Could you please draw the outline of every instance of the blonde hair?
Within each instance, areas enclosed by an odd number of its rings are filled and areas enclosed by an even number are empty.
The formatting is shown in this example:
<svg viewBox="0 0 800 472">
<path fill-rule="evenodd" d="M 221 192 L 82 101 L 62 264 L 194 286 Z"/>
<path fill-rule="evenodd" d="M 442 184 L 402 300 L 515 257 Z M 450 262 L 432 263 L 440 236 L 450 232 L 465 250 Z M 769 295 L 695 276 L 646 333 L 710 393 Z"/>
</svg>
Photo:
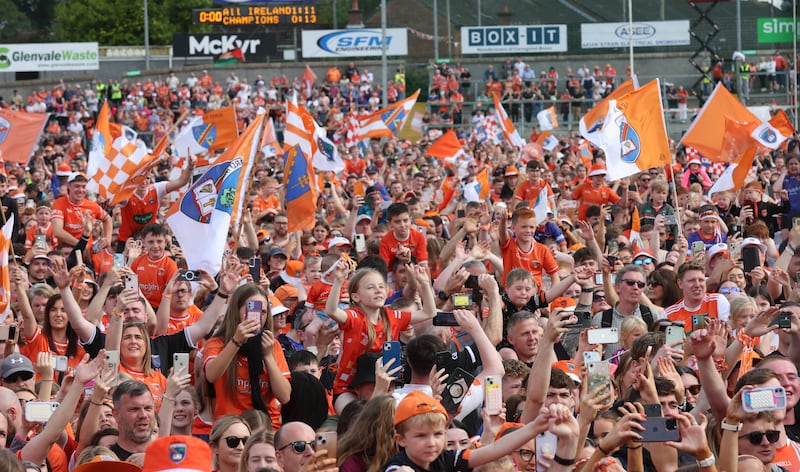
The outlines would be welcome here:
<svg viewBox="0 0 800 472">
<path fill-rule="evenodd" d="M 371 274 L 377 274 L 385 283 L 386 280 L 382 273 L 374 269 L 368 268 L 363 268 L 356 271 L 352 277 L 348 280 L 348 291 L 352 305 L 360 309 L 362 308 L 357 303 L 353 301 L 353 294 L 357 293 L 359 286 L 364 278 Z M 383 324 L 384 332 L 389 340 L 391 333 L 391 325 L 385 308 L 380 308 L 380 319 Z M 367 350 L 369 350 L 373 344 L 376 336 L 375 328 L 369 320 L 366 320 L 367 331 L 368 337 Z"/>
<path fill-rule="evenodd" d="M 78 455 L 75 460 L 75 466 L 90 462 L 94 458 L 97 456 L 109 456 L 115 460 L 119 460 L 117 455 L 109 448 L 104 446 L 89 446 L 84 449 Z"/>
<path fill-rule="evenodd" d="M 403 436 L 410 428 L 417 427 L 435 428 L 436 427 L 445 427 L 448 421 L 447 417 L 441 413 L 433 412 L 426 412 L 412 417 L 400 423 L 395 426 L 396 433 Z"/>
<path fill-rule="evenodd" d="M 730 302 L 730 318 L 731 325 L 746 311 L 752 309 L 757 313 L 758 309 L 754 298 L 745 295 L 742 295 L 731 298 Z"/>
<path fill-rule="evenodd" d="M 209 437 L 209 444 L 218 447 L 224 433 L 227 430 L 232 426 L 238 423 L 244 425 L 250 435 L 251 429 L 241 417 L 234 415 L 225 415 L 216 420 L 213 425 Z M 218 455 L 215 453 L 213 457 L 214 466 L 218 467 Z"/>
<path fill-rule="evenodd" d="M 257 444 L 267 444 L 275 448 L 274 439 L 274 433 L 271 431 L 265 431 L 261 430 L 252 434 L 245 444 L 240 461 L 237 467 L 237 472 L 247 472 L 247 465 L 252 447 Z"/>
</svg>

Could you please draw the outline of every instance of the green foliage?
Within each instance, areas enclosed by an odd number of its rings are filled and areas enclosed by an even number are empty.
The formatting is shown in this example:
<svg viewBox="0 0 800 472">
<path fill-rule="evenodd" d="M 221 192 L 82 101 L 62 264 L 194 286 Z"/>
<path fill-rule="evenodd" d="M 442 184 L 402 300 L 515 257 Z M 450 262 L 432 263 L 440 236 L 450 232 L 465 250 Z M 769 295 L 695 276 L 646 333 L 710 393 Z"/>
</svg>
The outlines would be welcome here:
<svg viewBox="0 0 800 472">
<path fill-rule="evenodd" d="M 144 0 L 135 0 L 124 2 L 113 0 L 67 0 L 56 6 L 54 29 L 59 41 L 96 41 L 105 46 L 126 45 L 144 45 Z M 148 6 L 150 45 L 171 45 L 173 32 L 192 31 L 192 9 L 213 6 L 213 0 L 148 0 Z"/>
<path fill-rule="evenodd" d="M 418 100 L 419 102 L 423 102 L 427 100 L 429 80 L 429 74 L 427 69 L 423 67 L 417 67 L 407 66 L 405 71 L 406 75 L 406 91 L 407 95 L 412 94 L 415 90 L 420 89 L 420 96 Z"/>
<path fill-rule="evenodd" d="M 24 13 L 20 10 L 12 0 L 0 0 L 0 11 L 2 11 L 2 15 L 0 15 L 0 40 L 5 41 L 14 40 L 17 36 L 18 32 L 27 31 L 31 29 L 31 23 Z"/>
<path fill-rule="evenodd" d="M 53 20 L 56 0 L 13 0 L 13 2 L 18 8 L 30 21 L 32 29 L 45 31 L 49 30 Z M 5 7 L 2 10 L 5 17 Z M 44 38 L 37 38 L 37 40 L 44 40 Z"/>
</svg>

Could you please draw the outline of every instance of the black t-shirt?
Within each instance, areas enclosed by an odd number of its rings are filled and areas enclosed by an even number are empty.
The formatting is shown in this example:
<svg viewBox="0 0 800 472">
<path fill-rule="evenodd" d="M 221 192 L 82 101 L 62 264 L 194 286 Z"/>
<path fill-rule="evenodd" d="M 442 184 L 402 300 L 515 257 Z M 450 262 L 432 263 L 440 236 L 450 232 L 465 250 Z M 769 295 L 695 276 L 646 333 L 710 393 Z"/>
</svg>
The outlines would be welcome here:
<svg viewBox="0 0 800 472">
<path fill-rule="evenodd" d="M 398 454 L 391 458 L 383 468 L 384 472 L 391 472 L 397 469 L 401 466 L 406 466 L 411 468 L 416 472 L 444 472 L 457 471 L 470 472 L 468 461 L 464 454 L 467 450 L 457 451 L 459 452 L 446 450 L 441 453 L 434 462 L 432 462 L 429 469 L 425 469 L 412 462 L 405 452 L 405 450 L 401 450 Z"/>
<path fill-rule="evenodd" d="M 116 443 L 109 447 L 116 454 L 120 461 L 127 461 L 127 460 L 133 453 L 126 450 L 122 448 Z"/>
<path fill-rule="evenodd" d="M 190 353 L 196 346 L 190 342 L 189 334 L 186 329 L 179 332 L 168 335 L 160 336 L 150 339 L 152 364 L 153 368 L 159 369 L 166 376 L 168 376 L 173 363 L 172 354 L 177 353 Z M 85 350 L 92 358 L 96 357 L 100 350 L 105 347 L 106 335 L 100 331 L 99 327 L 95 327 L 95 333 L 87 344 L 81 343 Z"/>
</svg>

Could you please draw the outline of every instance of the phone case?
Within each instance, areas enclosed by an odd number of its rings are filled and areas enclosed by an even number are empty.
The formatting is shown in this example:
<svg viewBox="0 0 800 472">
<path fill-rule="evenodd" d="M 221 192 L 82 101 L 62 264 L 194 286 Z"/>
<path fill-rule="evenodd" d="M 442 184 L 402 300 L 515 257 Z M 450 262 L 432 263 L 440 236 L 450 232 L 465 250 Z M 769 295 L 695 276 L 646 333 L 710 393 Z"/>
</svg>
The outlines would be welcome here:
<svg viewBox="0 0 800 472">
<path fill-rule="evenodd" d="M 609 361 L 598 361 L 596 362 L 592 362 L 587 365 L 588 379 L 588 390 L 591 392 L 601 386 L 605 386 L 609 390 L 611 386 L 611 379 Z"/>
<path fill-rule="evenodd" d="M 451 413 L 455 413 L 466 395 L 475 378 L 473 375 L 460 368 L 457 367 L 449 379 L 442 394 L 442 399 L 441 403 L 445 410 Z"/>
<path fill-rule="evenodd" d="M 784 410 L 786 407 L 786 393 L 783 387 L 765 387 L 744 391 L 742 397 L 742 406 L 745 412 L 775 411 Z"/>
<path fill-rule="evenodd" d="M 501 379 L 493 376 L 487 376 L 485 380 L 485 394 L 484 405 L 488 414 L 491 415 L 496 415 L 500 414 L 502 406 L 502 396 Z"/>
<path fill-rule="evenodd" d="M 692 330 L 694 331 L 699 329 L 703 329 L 706 327 L 706 323 L 708 318 L 708 314 L 703 314 L 699 315 L 692 315 Z"/>
<path fill-rule="evenodd" d="M 139 289 L 138 275 L 136 274 L 129 274 L 125 276 L 125 289 L 128 289 L 138 291 Z"/>
<path fill-rule="evenodd" d="M 666 344 L 670 345 L 675 342 L 683 341 L 684 337 L 684 329 L 679 326 L 667 326 L 666 331 Z"/>
<path fill-rule="evenodd" d="M 554 457 L 557 449 L 557 438 L 553 433 L 546 431 L 536 437 L 536 457 L 547 457 L 549 458 Z M 537 461 L 537 472 L 547 472 L 548 468 Z"/>
<path fill-rule="evenodd" d="M 177 372 L 178 370 L 182 369 L 188 373 L 189 355 L 188 353 L 173 353 L 173 372 Z"/>
<path fill-rule="evenodd" d="M 589 364 L 593 362 L 597 362 L 601 361 L 601 357 L 599 352 L 595 351 L 585 351 L 584 353 L 583 351 L 583 356 L 584 364 L 588 366 Z"/>
<path fill-rule="evenodd" d="M 65 356 L 54 356 L 54 365 L 53 369 L 56 371 L 63 372 L 67 370 L 68 366 L 68 358 Z"/>
<path fill-rule="evenodd" d="M 646 421 L 642 423 L 644 430 L 638 431 L 642 438 L 642 442 L 652 442 L 679 441 L 680 437 L 677 422 L 674 418 L 666 418 L 660 417 L 652 418 L 648 417 Z"/>
<path fill-rule="evenodd" d="M 54 411 L 58 408 L 59 404 L 58 402 L 40 402 L 30 401 L 25 404 L 25 419 L 29 422 L 35 422 L 39 423 L 46 422 L 50 417 Z"/>
<path fill-rule="evenodd" d="M 399 341 L 388 341 L 383 343 L 382 350 L 382 361 L 384 366 L 388 365 L 389 361 L 393 359 L 394 361 L 391 365 L 391 369 L 401 366 L 401 347 Z"/>
<path fill-rule="evenodd" d="M 610 328 L 597 328 L 588 330 L 587 335 L 587 340 L 589 344 L 614 344 L 619 342 L 619 333 L 617 328 L 612 327 Z"/>
</svg>

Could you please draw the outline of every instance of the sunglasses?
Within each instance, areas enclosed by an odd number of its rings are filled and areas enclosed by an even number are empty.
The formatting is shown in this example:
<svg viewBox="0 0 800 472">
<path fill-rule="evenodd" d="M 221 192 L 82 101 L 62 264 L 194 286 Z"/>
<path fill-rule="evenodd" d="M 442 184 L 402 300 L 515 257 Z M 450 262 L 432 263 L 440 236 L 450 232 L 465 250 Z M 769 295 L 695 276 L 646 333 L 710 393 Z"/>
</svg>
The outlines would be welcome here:
<svg viewBox="0 0 800 472">
<path fill-rule="evenodd" d="M 637 265 L 645 265 L 654 263 L 652 258 L 645 258 L 643 259 L 642 259 L 634 261 L 634 264 Z"/>
<path fill-rule="evenodd" d="M 605 300 L 605 295 L 603 294 L 594 294 L 592 298 L 593 302 L 602 301 L 600 300 Z"/>
<path fill-rule="evenodd" d="M 721 294 L 726 295 L 724 294 L 736 293 L 740 293 L 741 289 L 738 287 L 724 287 L 719 290 Z"/>
<path fill-rule="evenodd" d="M 696 396 L 700 393 L 701 389 L 701 385 L 697 384 L 699 385 L 694 385 L 687 387 L 685 387 L 685 392 L 688 392 L 695 396 Z"/>
<path fill-rule="evenodd" d="M 34 374 L 29 372 L 18 372 L 4 378 L 4 382 L 13 383 L 17 382 L 21 380 L 23 381 L 27 381 L 33 378 Z"/>
<path fill-rule="evenodd" d="M 294 441 L 285 445 L 278 449 L 279 451 L 285 449 L 291 445 L 295 453 L 301 454 L 305 452 L 308 447 L 312 447 L 315 443 L 312 441 L 304 442 L 306 441 Z"/>
<path fill-rule="evenodd" d="M 637 281 L 629 279 L 623 279 L 622 282 L 623 282 L 629 286 L 634 287 L 632 286 L 637 286 L 638 288 L 643 289 L 646 285 L 646 283 L 642 281 Z"/>
<path fill-rule="evenodd" d="M 520 449 L 516 451 L 519 455 L 521 460 L 527 463 L 529 463 L 535 456 L 535 452 L 531 450 L 527 449 Z"/>
<path fill-rule="evenodd" d="M 662 286 L 662 282 L 654 280 L 649 280 L 648 279 L 647 284 L 654 287 Z"/>
<path fill-rule="evenodd" d="M 770 444 L 774 444 L 779 440 L 780 436 L 780 432 L 777 430 L 769 430 L 765 432 L 756 431 L 746 434 L 739 436 L 739 439 L 747 438 L 749 442 L 753 445 L 760 445 L 765 435 L 767 440 Z"/>
<path fill-rule="evenodd" d="M 224 438 L 225 444 L 230 448 L 236 448 L 240 443 L 243 447 L 249 438 L 250 437 L 242 437 L 230 436 Z"/>
</svg>

